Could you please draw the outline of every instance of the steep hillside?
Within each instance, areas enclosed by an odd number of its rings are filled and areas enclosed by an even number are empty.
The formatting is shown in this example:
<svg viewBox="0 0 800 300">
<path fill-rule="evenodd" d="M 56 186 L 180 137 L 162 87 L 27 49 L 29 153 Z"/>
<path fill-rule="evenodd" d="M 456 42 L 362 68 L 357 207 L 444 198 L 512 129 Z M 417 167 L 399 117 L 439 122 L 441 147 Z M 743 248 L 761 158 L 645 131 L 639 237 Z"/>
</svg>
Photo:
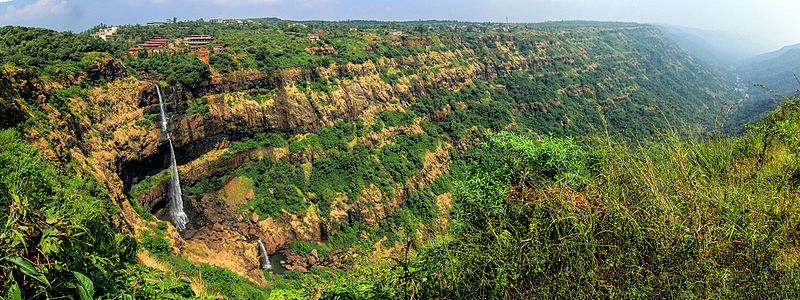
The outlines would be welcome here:
<svg viewBox="0 0 800 300">
<path fill-rule="evenodd" d="M 70 259 L 55 265 L 48 259 L 79 250 L 56 245 L 57 252 L 41 252 L 4 240 L 3 249 L 13 249 L 3 263 L 2 279 L 15 278 L 27 296 L 38 291 L 30 284 L 40 279 L 18 260 L 28 261 L 45 279 L 69 281 L 70 270 L 80 272 L 96 283 L 95 295 L 111 295 L 119 291 L 137 292 L 131 285 L 161 282 L 146 289 L 147 293 L 222 295 L 233 298 L 267 298 L 262 285 L 278 288 L 284 280 L 307 280 L 311 276 L 348 278 L 352 266 L 367 268 L 399 258 L 449 229 L 451 209 L 459 209 L 451 169 L 463 170 L 464 156 L 497 132 L 506 131 L 533 137 L 606 135 L 618 139 L 660 139 L 660 134 L 681 127 L 681 133 L 703 134 L 725 103 L 737 97 L 725 80 L 696 63 L 653 26 L 623 23 L 554 23 L 518 25 L 456 23 L 300 23 L 274 21 L 237 24 L 185 22 L 157 27 L 123 26 L 114 42 L 106 43 L 90 36 L 15 27 L 1 28 L 2 108 L 4 138 L 22 146 L 7 149 L 11 158 L 20 149 L 59 177 L 95 182 L 105 206 L 94 213 L 115 232 L 80 245 L 109 244 L 97 257 L 106 264 L 79 267 Z M 187 230 L 179 233 L 170 222 L 170 150 L 173 146 L 188 219 Z M 257 241 L 262 240 L 269 255 L 281 258 L 288 275 L 277 275 L 259 269 Z M 30 245 L 41 245 L 50 224 L 46 214 L 31 217 L 38 231 L 23 233 L 21 239 Z M 156 51 L 125 50 L 156 35 L 170 42 Z M 215 42 L 200 47 L 188 44 L 190 34 L 214 35 Z M 15 203 L 25 189 L 2 197 L 3 210 L 19 209 Z M 57 186 L 41 193 L 61 195 L 63 189 L 83 195 L 80 185 Z M 4 177 L 10 185 L 33 178 L 25 172 Z M 23 211 L 53 209 L 51 203 L 27 203 Z M 42 291 L 51 296 L 75 293 L 67 287 L 54 291 L 43 286 Z M 136 264 L 131 264 L 129 237 L 137 239 Z M 290 293 L 321 292 L 311 288 Z M 6 225 L 3 235 L 18 227 Z M 166 110 L 163 130 L 160 110 Z M 56 235 L 57 245 L 68 237 Z M 87 224 L 67 228 L 81 231 Z"/>
<path fill-rule="evenodd" d="M 660 26 L 666 36 L 692 55 L 700 63 L 723 74 L 730 83 L 742 91 L 742 101 L 735 107 L 726 120 L 725 131 L 731 134 L 741 134 L 747 124 L 755 124 L 766 114 L 794 95 L 800 87 L 795 75 L 800 71 L 800 45 L 787 46 L 779 50 L 766 53 L 757 39 L 738 36 L 726 33 L 666 25 Z"/>
<path fill-rule="evenodd" d="M 800 89 L 800 85 L 797 81 L 796 75 L 800 73 L 800 45 L 795 45 L 786 47 L 777 51 L 760 55 L 747 60 L 738 67 L 746 83 L 763 85 L 775 93 L 784 95 L 791 94 Z"/>
<path fill-rule="evenodd" d="M 768 115 L 761 125 L 742 136 L 701 141 L 675 138 L 665 143 L 628 144 L 611 141 L 604 137 L 580 144 L 571 139 L 550 137 L 537 139 L 508 132 L 490 133 L 482 144 L 454 158 L 452 197 L 448 197 L 452 216 L 450 230 L 422 246 L 415 256 L 400 258 L 398 264 L 361 271 L 350 277 L 323 280 L 321 296 L 327 298 L 518 299 L 558 298 L 582 299 L 615 298 L 792 298 L 798 297 L 800 226 L 800 99 L 793 100 Z M 281 283 L 286 295 L 310 290 L 303 286 L 316 278 L 307 276 Z"/>
<path fill-rule="evenodd" d="M 797 76 L 800 72 L 800 45 L 786 46 L 780 50 L 760 55 L 748 59 L 738 64 L 736 72 L 740 75 L 742 83 L 747 87 L 748 98 L 741 103 L 731 118 L 731 128 L 738 133 L 747 123 L 756 123 L 766 114 L 785 101 L 795 96 L 800 90 L 800 83 Z"/>
<path fill-rule="evenodd" d="M 704 62 L 718 68 L 729 71 L 737 64 L 744 60 L 765 52 L 771 50 L 763 46 L 763 42 L 754 37 L 748 37 L 722 31 L 707 30 L 669 25 L 661 25 L 659 26 L 669 38 Z"/>
</svg>

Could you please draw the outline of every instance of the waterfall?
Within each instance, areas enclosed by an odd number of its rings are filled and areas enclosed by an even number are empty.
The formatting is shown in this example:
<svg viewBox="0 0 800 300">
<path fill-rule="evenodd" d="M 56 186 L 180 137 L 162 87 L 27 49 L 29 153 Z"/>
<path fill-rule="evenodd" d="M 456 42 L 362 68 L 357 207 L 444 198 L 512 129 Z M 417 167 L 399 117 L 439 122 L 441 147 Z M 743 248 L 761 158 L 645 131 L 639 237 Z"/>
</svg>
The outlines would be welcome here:
<svg viewBox="0 0 800 300">
<path fill-rule="evenodd" d="M 167 120 L 165 114 L 164 104 L 159 86 L 156 84 L 157 93 L 158 95 L 161 118 L 161 122 L 162 128 L 166 135 L 169 145 L 171 160 L 171 171 L 170 192 L 169 213 L 177 230 L 181 232 L 185 230 L 188 222 L 188 218 L 184 211 L 183 206 L 182 195 L 178 170 L 174 150 L 173 144 L 170 133 L 167 130 Z"/>
<path fill-rule="evenodd" d="M 260 239 L 257 241 L 260 255 L 261 267 L 263 269 L 268 270 L 272 268 L 271 264 L 270 264 L 268 255 L 264 246 L 264 245 Z"/>
<path fill-rule="evenodd" d="M 178 231 L 184 231 L 186 227 L 185 226 L 188 222 L 188 218 L 183 209 L 182 192 L 181 193 L 180 181 L 172 141 L 167 134 L 170 147 L 172 176 L 170 185 L 171 189 L 171 199 L 169 207 L 170 214 Z"/>
<path fill-rule="evenodd" d="M 167 131 L 167 123 L 165 113 L 165 107 L 163 102 L 161 93 L 160 88 L 158 84 L 156 84 L 157 96 L 158 94 L 160 113 L 162 130 L 166 133 Z"/>
</svg>

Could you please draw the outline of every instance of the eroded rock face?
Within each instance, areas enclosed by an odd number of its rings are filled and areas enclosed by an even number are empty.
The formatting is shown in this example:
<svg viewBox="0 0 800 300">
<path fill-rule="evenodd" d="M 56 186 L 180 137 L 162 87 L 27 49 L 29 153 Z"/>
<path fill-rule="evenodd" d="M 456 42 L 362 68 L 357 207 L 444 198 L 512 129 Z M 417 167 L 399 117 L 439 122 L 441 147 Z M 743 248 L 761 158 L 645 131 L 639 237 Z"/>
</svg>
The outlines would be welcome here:
<svg viewBox="0 0 800 300">
<path fill-rule="evenodd" d="M 370 119 L 384 110 L 405 107 L 420 97 L 426 97 L 439 90 L 458 90 L 477 80 L 488 80 L 501 74 L 535 67 L 543 58 L 529 54 L 523 55 L 500 43 L 497 51 L 507 58 L 500 64 L 485 62 L 469 49 L 433 51 L 409 57 L 387 58 L 357 64 L 351 63 L 308 69 L 284 69 L 268 74 L 251 71 L 241 71 L 225 77 L 220 82 L 193 89 L 163 86 L 166 107 L 171 116 L 170 125 L 183 184 L 187 186 L 200 179 L 230 171 L 249 161 L 269 156 L 287 155 L 270 149 L 257 149 L 228 156 L 221 155 L 231 142 L 251 137 L 258 133 L 274 132 L 301 133 L 315 130 L 338 120 Z M 24 133 L 51 157 L 58 160 L 75 162 L 105 184 L 111 196 L 123 209 L 119 222 L 120 229 L 136 232 L 147 225 L 131 208 L 126 195 L 132 183 L 168 167 L 164 133 L 146 116 L 158 113 L 158 101 L 153 82 L 127 77 L 123 66 L 118 61 L 107 60 L 86 71 L 84 78 L 107 81 L 103 86 L 90 89 L 85 98 L 74 98 L 69 104 L 70 118 L 52 107 L 44 107 L 52 124 L 34 129 Z M 427 154 L 422 172 L 405 183 L 398 183 L 393 197 L 387 200 L 376 187 L 366 189 L 360 198 L 352 201 L 333 201 L 329 218 L 322 218 L 313 204 L 301 215 L 281 211 L 278 217 L 258 221 L 254 214 L 203 196 L 186 196 L 184 200 L 190 217 L 189 229 L 182 237 L 170 227 L 174 250 L 191 261 L 215 264 L 262 283 L 264 279 L 258 265 L 255 240 L 262 239 L 270 253 L 286 250 L 291 240 L 322 241 L 334 229 L 348 221 L 359 220 L 371 226 L 390 216 L 412 191 L 422 188 L 443 174 L 449 166 L 449 145 Z M 139 195 L 137 201 L 160 216 L 166 204 L 166 183 L 161 183 Z M 337 265 L 347 259 L 345 254 L 335 254 L 326 261 L 317 257 L 301 258 L 287 251 L 287 258 L 291 266 L 301 270 L 316 265 Z M 339 78 L 329 92 L 302 92 L 296 85 L 318 77 Z M 52 88 L 18 73 L 15 90 L 37 90 L 44 94 Z M 402 68 L 412 68 L 417 71 L 390 84 L 383 80 L 380 74 L 397 71 Z M 207 114 L 185 114 L 191 100 L 201 98 L 210 106 Z M 278 91 L 268 99 L 258 102 L 249 97 L 246 91 L 255 88 Z M 380 143 L 382 137 L 377 136 L 369 143 Z M 16 97 L 35 98 L 35 94 Z M 17 71 L 6 69 L 4 75 Z M 20 105 L 19 111 L 25 111 L 26 106 Z"/>
</svg>

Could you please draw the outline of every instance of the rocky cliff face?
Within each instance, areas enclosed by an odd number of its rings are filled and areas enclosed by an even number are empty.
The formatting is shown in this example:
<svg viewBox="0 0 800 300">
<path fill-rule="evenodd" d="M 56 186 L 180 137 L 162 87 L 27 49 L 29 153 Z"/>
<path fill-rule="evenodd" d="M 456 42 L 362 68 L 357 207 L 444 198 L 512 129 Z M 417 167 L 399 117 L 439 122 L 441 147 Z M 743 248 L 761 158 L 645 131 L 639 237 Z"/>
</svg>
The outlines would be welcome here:
<svg viewBox="0 0 800 300">
<path fill-rule="evenodd" d="M 459 52 L 433 52 L 414 58 L 382 59 L 377 62 L 320 68 L 315 72 L 321 76 L 342 78 L 329 93 L 304 93 L 296 86 L 310 75 L 302 70 L 280 70 L 282 84 L 274 96 L 260 103 L 248 98 L 245 91 L 203 95 L 210 107 L 207 115 L 179 115 L 174 118 L 174 140 L 180 156 L 182 180 L 187 186 L 200 179 L 224 173 L 252 160 L 275 155 L 258 149 L 227 156 L 214 155 L 214 151 L 222 151 L 233 141 L 264 132 L 302 133 L 341 120 L 370 119 L 387 109 L 402 107 L 437 90 L 457 90 L 475 80 L 489 80 L 498 74 L 528 68 L 530 62 L 520 59 L 512 65 L 499 66 L 482 64 L 474 54 L 466 50 Z M 254 239 L 262 239 L 271 253 L 288 247 L 289 242 L 298 240 L 315 242 L 322 241 L 325 234 L 347 222 L 355 216 L 369 226 L 374 226 L 391 214 L 412 190 L 421 188 L 446 172 L 449 164 L 449 148 L 442 148 L 427 155 L 421 174 L 398 186 L 390 201 L 384 204 L 378 188 L 366 189 L 361 198 L 350 204 L 342 202 L 333 203 L 329 218 L 322 218 L 314 207 L 299 215 L 285 212 L 279 217 L 258 221 L 256 217 L 244 216 L 233 206 L 219 205 L 208 197 L 186 198 L 191 219 L 190 230 L 185 237 L 188 243 L 199 243 L 214 253 L 242 254 L 241 249 L 252 248 Z M 115 170 L 131 179 L 165 168 L 165 149 L 156 145 L 161 141 L 153 139 L 154 144 L 134 150 L 126 149 L 128 153 L 137 153 L 138 157 L 120 157 L 121 165 L 128 170 Z M 167 182 L 162 183 L 138 196 L 139 203 L 157 212 L 165 206 Z M 380 78 L 381 73 L 413 66 L 423 66 L 418 73 L 390 84 Z M 142 90 L 141 110 L 152 111 L 157 102 L 149 91 Z M 289 255 L 289 265 L 299 268 L 308 268 L 312 262 L 295 255 Z M 187 101 L 188 92 L 176 91 L 179 110 Z M 239 259 L 243 266 L 256 266 L 253 257 Z M 312 263 L 339 264 L 341 259 L 319 260 Z M 199 262 L 216 262 L 212 255 L 205 258 L 195 257 Z M 149 170 L 141 167 L 149 162 L 161 162 Z M 470 63 L 454 67 L 453 62 L 461 60 Z M 246 268 L 225 266 L 236 271 Z M 433 68 L 440 68 L 438 73 L 429 72 Z M 245 274 L 259 274 L 249 269 Z"/>
<path fill-rule="evenodd" d="M 499 73 L 527 68 L 527 64 L 486 65 L 468 49 L 458 51 L 432 52 L 417 56 L 366 62 L 361 64 L 333 65 L 315 70 L 287 69 L 271 74 L 240 72 L 220 83 L 193 90 L 163 86 L 168 109 L 174 113 L 170 123 L 185 184 L 228 170 L 265 154 L 259 149 L 223 158 L 209 157 L 213 151 L 226 148 L 231 142 L 264 132 L 280 132 L 301 133 L 340 120 L 369 119 L 388 108 L 401 106 L 437 90 L 456 90 L 477 79 L 487 79 Z M 45 101 L 50 94 L 70 84 L 45 82 L 21 70 L 4 69 L 4 85 L 16 101 L 13 105 L 13 119 L 38 118 L 50 120 L 30 129 L 24 134 L 54 160 L 79 164 L 78 170 L 89 173 L 105 184 L 111 195 L 124 209 L 119 228 L 135 231 L 146 224 L 130 207 L 126 194 L 132 182 L 165 169 L 168 165 L 164 134 L 145 116 L 158 112 L 154 83 L 126 76 L 125 68 L 116 60 L 104 60 L 90 68 L 71 84 L 83 81 L 107 82 L 87 90 L 86 96 L 69 99 L 66 109 L 53 107 Z M 208 249 L 207 255 L 188 256 L 193 261 L 221 263 L 213 257 L 237 257 L 238 267 L 228 263 L 221 265 L 244 275 L 260 277 L 247 266 L 256 266 L 254 252 L 241 250 L 253 248 L 251 238 L 260 237 L 265 241 L 270 252 L 286 248 L 291 240 L 321 241 L 322 232 L 346 221 L 347 210 L 355 209 L 372 225 L 391 213 L 391 208 L 401 202 L 405 191 L 399 189 L 395 200 L 387 207 L 373 205 L 368 191 L 355 208 L 342 207 L 332 213 L 331 220 L 323 220 L 313 208 L 302 215 L 284 213 L 281 218 L 252 222 L 229 207 L 221 207 L 203 199 L 186 197 L 194 227 L 183 239 L 172 241 L 180 248 Z M 310 79 L 313 72 L 319 76 L 341 78 L 329 93 L 303 92 L 296 85 Z M 138 197 L 141 204 L 155 210 L 165 206 L 166 185 L 162 182 Z M 264 84 L 279 91 L 261 103 L 248 98 L 245 89 Z M 418 72 L 393 83 L 386 83 L 379 74 L 396 71 L 400 68 L 418 68 Z M 204 98 L 210 107 L 207 114 L 182 114 L 191 99 Z M 434 171 L 427 177 L 413 180 L 418 186 L 435 178 L 440 171 Z M 431 158 L 440 162 L 446 151 Z M 452 65 L 456 61 L 467 62 L 459 66 Z M 35 116 L 38 110 L 47 116 Z"/>
<path fill-rule="evenodd" d="M 359 63 L 333 64 L 312 69 L 290 68 L 267 73 L 251 70 L 241 70 L 192 89 L 176 86 L 162 86 L 170 118 L 171 131 L 183 184 L 190 186 L 201 180 L 230 172 L 251 161 L 265 159 L 276 161 L 287 156 L 287 149 L 265 147 L 234 153 L 228 152 L 231 143 L 250 138 L 257 134 L 275 132 L 296 135 L 312 132 L 336 122 L 362 120 L 369 124 L 381 112 L 406 109 L 418 99 L 433 96 L 442 91 L 458 91 L 478 81 L 488 82 L 516 72 L 543 70 L 530 76 L 550 76 L 558 72 L 568 79 L 594 70 L 612 54 L 589 54 L 585 48 L 605 46 L 578 33 L 569 37 L 539 32 L 547 38 L 535 43 L 500 37 L 485 37 L 479 46 L 463 46 Z M 129 76 L 120 61 L 106 57 L 66 82 L 49 82 L 18 69 L 4 67 L 2 76 L 3 96 L 12 100 L 4 102 L 3 122 L 15 124 L 27 120 L 37 125 L 28 127 L 23 134 L 50 158 L 69 164 L 78 172 L 88 173 L 104 183 L 113 199 L 123 208 L 117 227 L 135 233 L 151 225 L 135 212 L 129 201 L 131 187 L 146 177 L 164 171 L 169 164 L 164 132 L 150 119 L 159 112 L 154 82 Z M 241 211 L 241 203 L 222 201 L 215 194 L 189 195 L 184 199 L 191 222 L 188 231 L 181 236 L 171 228 L 169 236 L 175 252 L 193 262 L 209 263 L 230 269 L 257 282 L 266 282 L 258 268 L 255 239 L 264 240 L 269 252 L 286 251 L 291 241 L 323 241 L 333 231 L 354 219 L 373 227 L 392 215 L 411 193 L 423 188 L 447 172 L 453 150 L 462 146 L 456 141 L 448 141 L 425 153 L 421 168 L 407 182 L 395 182 L 393 192 L 386 194 L 375 185 L 363 190 L 359 198 L 332 202 L 326 217 L 315 203 L 301 213 L 279 212 L 277 217 L 262 218 L 251 211 Z M 157 216 L 165 215 L 167 181 L 160 181 L 138 194 L 134 201 Z M 623 90 L 616 102 L 625 101 L 626 96 L 618 78 L 602 78 L 590 88 L 586 83 L 564 83 L 558 94 L 598 95 L 597 89 Z M 412 126 L 388 128 L 357 141 L 369 147 L 381 148 L 388 136 L 406 132 L 423 132 L 418 120 Z M 315 264 L 337 265 L 347 259 L 347 253 L 335 253 L 335 259 L 313 256 L 306 258 L 288 252 L 289 265 L 303 270 Z M 63 107 L 55 107 L 47 101 L 53 93 L 81 82 L 93 82 L 84 94 L 70 97 Z M 293 163 L 310 165 L 316 152 L 288 155 Z M 515 107 L 522 112 L 547 112 L 533 104 L 523 103 Z M 621 55 L 631 64 L 644 57 L 639 52 L 631 51 Z M 443 212 L 450 208 L 449 195 L 441 195 L 437 204 Z M 450 107 L 430 115 L 436 122 L 447 117 Z M 190 112 L 190 107 L 198 103 L 208 106 L 207 112 Z M 617 29 L 616 35 L 624 36 L 627 31 L 652 30 L 631 27 Z M 321 80 L 327 84 L 322 91 L 309 86 L 309 82 Z M 561 105 L 559 97 L 551 102 Z M 446 225 L 446 218 L 436 222 Z M 518 38 L 537 38 L 533 35 Z"/>
</svg>

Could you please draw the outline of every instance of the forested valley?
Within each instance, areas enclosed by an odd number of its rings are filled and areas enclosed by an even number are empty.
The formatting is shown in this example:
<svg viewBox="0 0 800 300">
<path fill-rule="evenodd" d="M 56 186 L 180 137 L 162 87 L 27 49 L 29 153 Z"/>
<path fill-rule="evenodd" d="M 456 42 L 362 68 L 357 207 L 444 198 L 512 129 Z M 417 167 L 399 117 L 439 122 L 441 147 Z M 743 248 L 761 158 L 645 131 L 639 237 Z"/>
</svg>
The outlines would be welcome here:
<svg viewBox="0 0 800 300">
<path fill-rule="evenodd" d="M 178 21 L 154 26 L 120 25 L 109 39 L 96 36 L 105 25 L 80 34 L 14 26 L 0 27 L 0 278 L 5 299 L 182 299 L 186 298 L 299 299 L 776 298 L 800 298 L 800 100 L 787 91 L 771 105 L 742 101 L 754 95 L 728 74 L 701 61 L 654 25 L 610 22 L 480 23 L 445 21 L 393 22 L 352 21 L 344 22 L 291 21 L 268 18 L 232 22 Z"/>
</svg>

